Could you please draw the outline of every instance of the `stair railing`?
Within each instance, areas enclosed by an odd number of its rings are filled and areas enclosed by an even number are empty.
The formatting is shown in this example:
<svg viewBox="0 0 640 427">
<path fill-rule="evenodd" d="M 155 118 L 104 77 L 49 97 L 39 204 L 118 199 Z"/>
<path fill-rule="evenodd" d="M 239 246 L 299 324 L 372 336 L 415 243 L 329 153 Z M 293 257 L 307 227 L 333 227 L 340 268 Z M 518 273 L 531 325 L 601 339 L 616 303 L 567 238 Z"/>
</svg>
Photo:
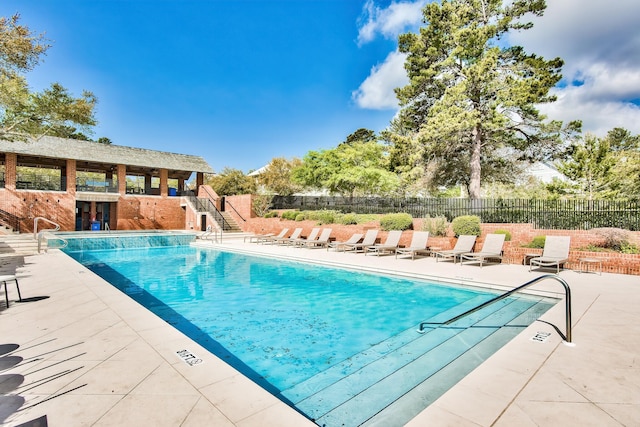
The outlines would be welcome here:
<svg viewBox="0 0 640 427">
<path fill-rule="evenodd" d="M 207 193 L 207 198 L 211 200 L 213 203 L 217 202 L 218 198 L 211 194 L 211 193 L 209 190 L 208 186 L 202 185 L 201 184 L 199 188 L 203 190 Z"/>
<path fill-rule="evenodd" d="M 546 279 L 552 279 L 557 281 L 564 287 L 565 293 L 565 307 L 566 337 L 559 330 L 558 332 L 566 343 L 572 344 L 571 300 L 571 293 L 570 288 L 567 282 L 558 276 L 553 274 L 546 274 L 530 281 L 481 304 L 471 309 L 444 322 L 421 322 L 417 331 L 420 333 L 425 333 L 427 328 L 432 326 L 436 328 L 441 326 L 448 325 L 466 316 L 484 308 L 532 285 Z"/>
<path fill-rule="evenodd" d="M 225 206 L 229 206 L 238 216 L 242 221 L 246 222 L 246 218 L 245 220 L 242 216 L 229 201 L 225 201 Z"/>
<path fill-rule="evenodd" d="M 19 233 L 20 231 L 20 226 L 21 218 L 15 215 L 0 209 L 0 222 L 4 223 L 15 231 Z"/>
<path fill-rule="evenodd" d="M 188 198 L 195 206 L 197 211 L 205 211 L 210 213 L 214 219 L 219 225 L 222 230 L 231 230 L 232 227 L 222 214 L 217 208 L 215 204 L 217 199 L 212 195 L 206 186 L 200 186 L 207 194 L 207 198 L 199 198 L 195 195 L 183 196 Z"/>
</svg>

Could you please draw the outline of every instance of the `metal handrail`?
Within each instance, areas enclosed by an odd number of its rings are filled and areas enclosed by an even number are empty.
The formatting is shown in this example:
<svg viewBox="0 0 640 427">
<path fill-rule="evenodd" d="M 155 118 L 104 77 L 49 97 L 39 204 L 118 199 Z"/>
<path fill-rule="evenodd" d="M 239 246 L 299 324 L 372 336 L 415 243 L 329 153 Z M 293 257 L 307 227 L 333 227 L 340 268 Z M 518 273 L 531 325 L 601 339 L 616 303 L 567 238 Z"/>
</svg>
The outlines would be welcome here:
<svg viewBox="0 0 640 427">
<path fill-rule="evenodd" d="M 220 226 L 221 226 L 222 230 L 228 230 L 232 229 L 231 225 L 226 220 L 222 214 L 217 208 L 215 204 L 215 197 L 212 201 L 212 196 L 209 192 L 206 186 L 201 186 L 207 194 L 208 198 L 199 198 L 194 195 L 184 196 L 191 200 L 194 205 L 198 208 L 203 204 L 203 200 L 207 202 L 207 206 L 203 210 L 209 212 Z"/>
<path fill-rule="evenodd" d="M 21 218 L 15 215 L 1 209 L 0 210 L 0 221 L 1 221 L 5 223 L 19 233 L 20 231 L 20 226 Z"/>
<path fill-rule="evenodd" d="M 207 225 L 207 230 L 198 237 L 202 240 L 213 240 L 212 241 L 216 243 L 220 243 L 222 242 L 223 230 L 218 227 L 212 228 L 214 227 L 208 226 Z M 218 238 L 218 231 L 220 234 L 220 238 Z M 213 237 L 210 239 L 208 238 L 211 236 Z"/>
<path fill-rule="evenodd" d="M 207 193 L 208 199 L 209 199 L 214 203 L 219 199 L 215 197 L 209 192 L 208 186 L 202 185 L 200 185 L 200 189 L 201 188 Z"/>
<path fill-rule="evenodd" d="M 56 231 L 60 230 L 60 225 L 55 222 L 43 217 L 35 217 L 34 220 L 34 239 L 38 239 L 38 222 L 41 220 L 53 225 L 54 225 L 54 227 L 53 231 Z M 48 229 L 46 229 L 50 231 L 52 230 Z"/>
<path fill-rule="evenodd" d="M 571 301 L 571 293 L 570 288 L 567 282 L 558 276 L 553 274 L 547 274 L 534 279 L 507 292 L 483 303 L 471 309 L 444 322 L 421 322 L 417 332 L 422 333 L 426 332 L 424 326 L 429 325 L 433 325 L 437 326 L 448 325 L 464 317 L 490 305 L 507 297 L 545 279 L 552 279 L 561 283 L 565 290 L 565 305 L 566 335 L 562 338 L 568 343 L 572 343 Z"/>
<path fill-rule="evenodd" d="M 34 239 L 37 239 L 37 249 L 38 253 L 41 253 L 42 242 L 46 234 L 50 235 L 55 239 L 63 241 L 63 246 L 60 247 L 60 249 L 64 248 L 68 245 L 68 241 L 61 237 L 50 234 L 52 231 L 56 231 L 60 230 L 60 225 L 55 222 L 43 217 L 35 217 L 34 220 Z M 55 226 L 53 229 L 48 229 L 38 232 L 38 222 L 42 220 Z"/>
<path fill-rule="evenodd" d="M 59 240 L 63 242 L 61 246 L 56 249 L 63 249 L 67 247 L 69 242 L 65 239 L 59 236 L 57 236 L 53 234 L 47 230 L 42 230 L 38 235 L 38 245 L 37 247 L 38 253 L 42 253 L 41 252 L 42 241 L 46 238 L 47 240 L 52 239 L 54 239 Z"/>
<path fill-rule="evenodd" d="M 232 209 L 238 216 L 242 221 L 246 222 L 246 219 L 242 217 L 242 216 L 235 208 L 230 202 L 225 200 L 225 206 L 227 205 L 231 207 Z"/>
</svg>

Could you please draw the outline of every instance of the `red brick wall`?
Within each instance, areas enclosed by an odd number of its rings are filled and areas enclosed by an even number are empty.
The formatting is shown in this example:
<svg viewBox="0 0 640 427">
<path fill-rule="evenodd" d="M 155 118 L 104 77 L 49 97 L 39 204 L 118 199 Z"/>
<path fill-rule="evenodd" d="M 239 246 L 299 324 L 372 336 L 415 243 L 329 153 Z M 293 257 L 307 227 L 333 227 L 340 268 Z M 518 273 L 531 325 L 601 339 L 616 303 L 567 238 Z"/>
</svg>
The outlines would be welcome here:
<svg viewBox="0 0 640 427">
<path fill-rule="evenodd" d="M 19 217 L 23 218 L 21 222 L 21 232 L 33 232 L 34 219 L 37 217 L 43 217 L 59 224 L 64 231 L 71 231 L 75 230 L 75 197 L 63 192 L 25 191 L 21 191 L 6 189 L 0 189 L 0 200 L 1 204 L 0 208 Z M 50 225 L 46 225 L 42 223 L 37 227 L 50 228 Z"/>
<path fill-rule="evenodd" d="M 54 192 L 14 190 L 0 188 L 0 208 L 21 218 L 21 232 L 33 232 L 34 217 L 43 217 L 59 224 L 62 231 L 75 231 L 75 196 L 64 192 Z M 180 197 L 134 196 L 126 196 L 120 198 L 117 204 L 117 210 L 111 211 L 110 228 L 125 230 L 130 229 L 186 229 L 186 212 L 180 205 Z"/>
<path fill-rule="evenodd" d="M 226 204 L 225 211 L 232 215 L 238 224 L 244 222 L 243 218 L 246 220 L 251 218 L 255 216 L 252 209 L 252 195 L 238 195 L 234 196 L 226 196 L 225 198 Z"/>
<path fill-rule="evenodd" d="M 117 229 L 125 230 L 130 229 L 142 229 L 146 228 L 157 229 L 185 229 L 186 225 L 186 212 L 180 205 L 180 197 L 139 196 L 130 195 L 120 198 L 118 203 L 117 220 Z"/>
</svg>

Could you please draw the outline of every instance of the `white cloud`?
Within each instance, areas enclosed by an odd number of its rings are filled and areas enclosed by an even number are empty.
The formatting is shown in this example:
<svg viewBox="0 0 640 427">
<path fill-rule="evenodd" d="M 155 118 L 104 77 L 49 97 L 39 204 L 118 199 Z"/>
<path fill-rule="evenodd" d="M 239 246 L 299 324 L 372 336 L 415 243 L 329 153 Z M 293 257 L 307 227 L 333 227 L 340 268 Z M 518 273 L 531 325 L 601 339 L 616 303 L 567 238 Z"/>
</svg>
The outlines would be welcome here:
<svg viewBox="0 0 640 427">
<path fill-rule="evenodd" d="M 428 0 L 420 0 L 401 2 L 392 1 L 387 8 L 383 9 L 377 6 L 373 0 L 368 0 L 363 8 L 363 13 L 359 26 L 358 43 L 361 45 L 372 41 L 379 35 L 389 39 L 396 39 L 399 34 L 418 27 L 422 20 L 422 9 Z M 373 67 L 368 77 L 362 83 L 357 90 L 352 93 L 352 98 L 359 107 L 370 109 L 398 109 L 398 102 L 393 89 L 407 85 L 408 79 L 403 65 L 407 56 L 396 51 L 390 53 L 382 63 Z"/>
<path fill-rule="evenodd" d="M 635 134 L 640 134 L 640 106 L 627 102 L 621 102 L 613 100 L 592 99 L 590 89 L 584 86 L 573 86 L 552 91 L 558 96 L 558 100 L 554 103 L 541 106 L 540 110 L 551 119 L 567 122 L 574 120 L 583 120 L 583 131 L 593 133 L 603 137 L 608 131 L 615 127 L 622 127 Z"/>
<path fill-rule="evenodd" d="M 394 88 L 405 86 L 409 81 L 404 68 L 404 64 L 406 59 L 406 55 L 396 51 L 390 53 L 382 64 L 374 66 L 369 75 L 356 91 L 352 92 L 352 98 L 359 107 L 370 109 L 398 109 L 398 101 L 395 95 Z"/>
<path fill-rule="evenodd" d="M 394 38 L 405 31 L 409 28 L 414 27 L 420 23 L 422 19 L 422 9 L 427 1 L 423 0 L 404 2 L 392 2 L 387 8 L 382 9 L 375 5 L 374 0 L 368 0 L 363 8 L 363 15 L 360 21 L 360 26 L 358 36 L 358 41 L 359 45 L 372 41 L 378 33 L 387 38 Z"/>
<path fill-rule="evenodd" d="M 562 84 L 552 91 L 559 97 L 557 102 L 539 107 L 549 118 L 566 121 L 582 120 L 584 131 L 602 135 L 614 127 L 623 127 L 635 134 L 640 134 L 640 34 L 637 28 L 637 18 L 640 14 L 640 2 L 636 0 L 616 0 L 615 4 L 604 0 L 564 0 L 549 2 L 543 17 L 530 19 L 535 23 L 532 29 L 512 34 L 509 40 L 511 44 L 524 46 L 526 51 L 549 59 L 559 57 L 565 61 Z M 373 67 L 369 76 L 351 96 L 360 108 L 383 109 L 398 108 L 393 89 L 408 84 L 404 64 L 405 57 L 396 51 L 390 54 L 383 63 Z M 422 17 L 420 10 L 427 1 L 417 1 L 410 3 L 392 3 L 387 9 L 380 9 L 370 0 L 365 5 L 366 22 L 361 26 L 358 39 L 360 43 L 371 41 L 379 34 L 388 37 L 396 36 L 410 26 L 419 24 Z"/>
<path fill-rule="evenodd" d="M 544 17 L 533 19 L 534 25 L 532 29 L 510 36 L 511 43 L 524 46 L 527 51 L 541 55 L 548 59 L 559 57 L 566 61 L 563 68 L 564 84 L 554 90 L 559 101 L 540 107 L 550 118 L 568 121 L 578 119 L 583 120 L 583 130 L 602 135 L 614 127 L 623 127 L 634 133 L 640 133 L 640 106 L 636 105 L 640 97 L 640 33 L 637 29 L 637 18 L 640 14 L 640 3 L 636 0 L 617 0 L 613 3 L 605 0 L 565 0 L 549 2 Z"/>
</svg>

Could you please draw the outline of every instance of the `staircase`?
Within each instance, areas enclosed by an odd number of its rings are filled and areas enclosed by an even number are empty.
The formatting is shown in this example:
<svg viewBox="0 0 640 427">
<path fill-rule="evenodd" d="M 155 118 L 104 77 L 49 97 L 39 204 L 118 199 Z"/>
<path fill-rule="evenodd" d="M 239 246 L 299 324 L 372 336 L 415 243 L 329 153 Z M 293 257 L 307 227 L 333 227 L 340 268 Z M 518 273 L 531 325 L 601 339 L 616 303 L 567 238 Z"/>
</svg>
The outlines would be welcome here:
<svg viewBox="0 0 640 427">
<path fill-rule="evenodd" d="M 242 232 L 242 230 L 231 214 L 227 212 L 220 212 L 220 213 L 224 219 L 226 224 L 225 233 L 235 233 Z"/>
<path fill-rule="evenodd" d="M 8 234 L 4 235 L 0 235 L 0 257 L 21 256 L 33 255 L 38 253 L 38 244 L 31 234 Z M 46 250 L 46 238 L 42 243 Z"/>
</svg>

